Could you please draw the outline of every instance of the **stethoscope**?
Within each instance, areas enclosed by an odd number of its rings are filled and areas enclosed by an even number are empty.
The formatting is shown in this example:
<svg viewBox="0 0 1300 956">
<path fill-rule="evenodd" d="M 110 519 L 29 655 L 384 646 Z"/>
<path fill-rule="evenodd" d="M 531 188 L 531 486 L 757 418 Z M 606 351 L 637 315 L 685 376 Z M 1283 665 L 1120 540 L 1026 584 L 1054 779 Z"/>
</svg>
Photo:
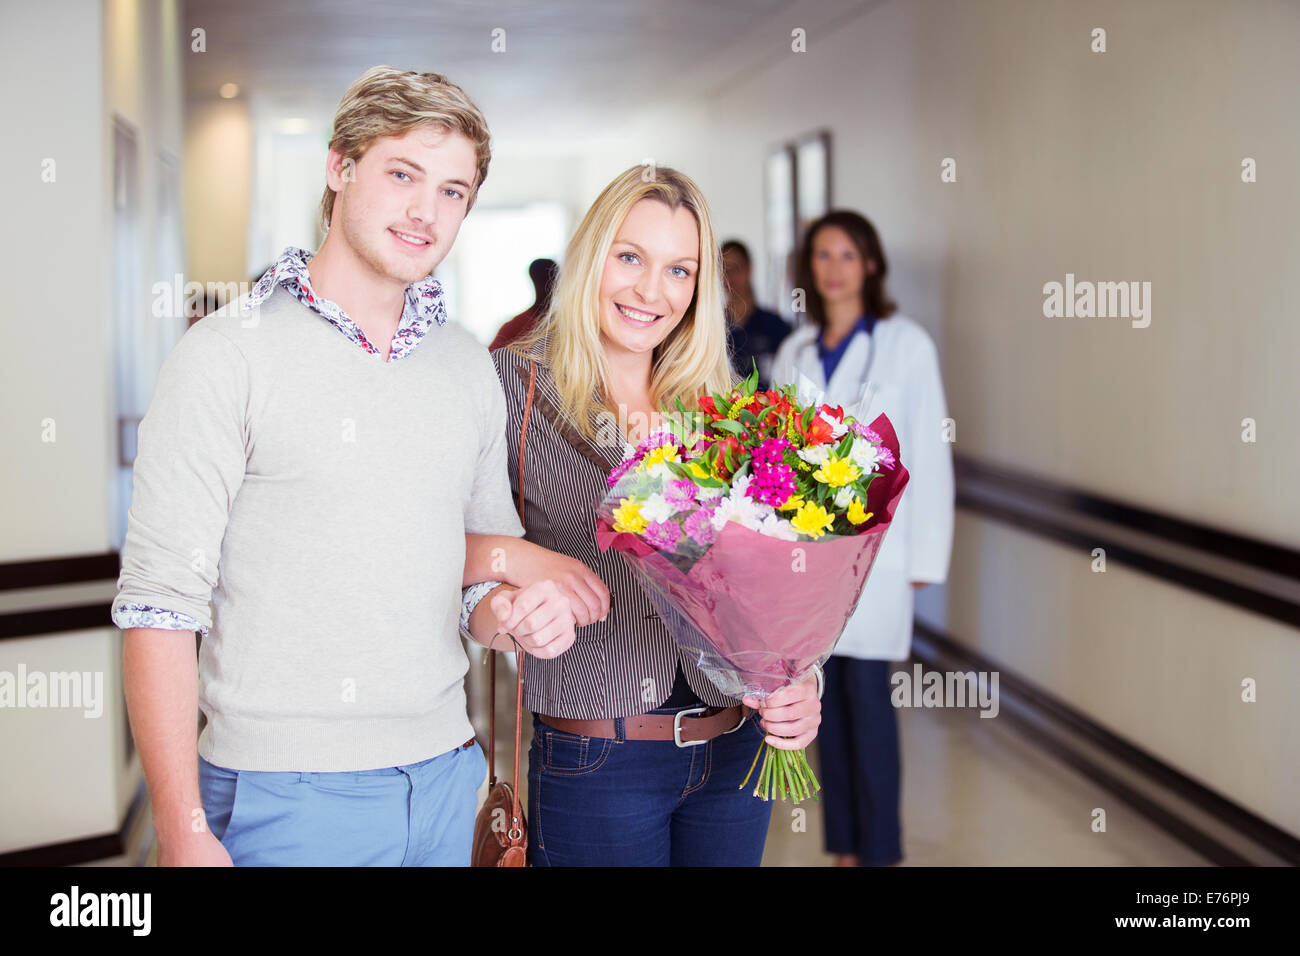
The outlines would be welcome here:
<svg viewBox="0 0 1300 956">
<path fill-rule="evenodd" d="M 868 361 L 863 375 L 862 382 L 855 404 L 868 411 L 878 389 L 871 377 L 871 373 L 876 355 L 876 349 L 874 341 L 874 322 L 872 330 L 867 332 L 868 348 Z M 820 363 L 820 356 L 817 350 L 820 342 L 820 332 L 806 348 L 810 349 L 814 358 Z M 828 379 L 823 388 L 824 393 L 829 387 Z"/>
</svg>

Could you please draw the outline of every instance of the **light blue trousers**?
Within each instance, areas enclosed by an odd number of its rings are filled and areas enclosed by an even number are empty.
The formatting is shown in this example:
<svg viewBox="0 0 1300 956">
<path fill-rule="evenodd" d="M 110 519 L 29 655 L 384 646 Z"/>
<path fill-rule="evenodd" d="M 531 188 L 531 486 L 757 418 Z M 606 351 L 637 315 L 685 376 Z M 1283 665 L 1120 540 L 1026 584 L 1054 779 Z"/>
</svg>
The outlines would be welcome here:
<svg viewBox="0 0 1300 956">
<path fill-rule="evenodd" d="M 200 790 L 208 827 L 228 851 L 235 866 L 469 866 L 478 789 L 486 777 L 486 758 L 476 742 L 414 764 L 356 772 L 272 772 L 236 770 L 219 767 L 199 757 Z"/>
</svg>

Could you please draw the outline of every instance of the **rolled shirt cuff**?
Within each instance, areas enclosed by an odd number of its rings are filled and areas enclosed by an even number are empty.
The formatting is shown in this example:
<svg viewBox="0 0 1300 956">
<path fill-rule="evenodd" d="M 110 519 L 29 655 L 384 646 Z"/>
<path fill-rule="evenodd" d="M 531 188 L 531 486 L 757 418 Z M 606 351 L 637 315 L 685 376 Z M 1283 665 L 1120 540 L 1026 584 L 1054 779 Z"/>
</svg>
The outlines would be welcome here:
<svg viewBox="0 0 1300 956">
<path fill-rule="evenodd" d="M 460 620 L 461 627 L 468 633 L 470 617 L 477 604 L 489 593 L 504 582 L 496 581 L 488 581 L 472 585 L 463 589 L 462 603 L 461 607 Z"/>
<path fill-rule="evenodd" d="M 114 607 L 111 614 L 113 623 L 123 630 L 134 628 L 150 628 L 198 632 L 206 638 L 209 629 L 187 614 L 143 604 L 128 603 Z"/>
</svg>

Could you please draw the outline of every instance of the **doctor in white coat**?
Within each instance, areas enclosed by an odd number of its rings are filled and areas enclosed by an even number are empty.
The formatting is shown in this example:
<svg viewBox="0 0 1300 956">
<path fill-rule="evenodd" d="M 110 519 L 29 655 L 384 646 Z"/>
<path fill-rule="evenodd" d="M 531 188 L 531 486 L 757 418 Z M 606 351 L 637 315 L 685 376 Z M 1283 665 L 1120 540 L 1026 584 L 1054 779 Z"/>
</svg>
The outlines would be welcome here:
<svg viewBox="0 0 1300 956">
<path fill-rule="evenodd" d="M 954 482 L 951 448 L 944 429 L 947 413 L 936 347 L 922 325 L 898 312 L 883 290 L 888 267 L 876 230 L 864 217 L 849 211 L 833 211 L 810 225 L 799 255 L 799 286 L 805 293 L 807 320 L 784 340 L 772 365 L 773 384 L 798 383 L 800 373 L 825 390 L 824 402 L 847 406 L 871 395 L 863 421 L 869 422 L 884 411 L 898 434 L 901 460 L 911 476 L 855 612 L 827 665 L 818 746 L 823 770 L 826 847 L 840 865 L 888 865 L 902 860 L 899 802 L 901 779 L 897 718 L 890 700 L 889 663 L 909 657 L 916 588 L 946 580 L 950 558 L 954 515 Z"/>
</svg>

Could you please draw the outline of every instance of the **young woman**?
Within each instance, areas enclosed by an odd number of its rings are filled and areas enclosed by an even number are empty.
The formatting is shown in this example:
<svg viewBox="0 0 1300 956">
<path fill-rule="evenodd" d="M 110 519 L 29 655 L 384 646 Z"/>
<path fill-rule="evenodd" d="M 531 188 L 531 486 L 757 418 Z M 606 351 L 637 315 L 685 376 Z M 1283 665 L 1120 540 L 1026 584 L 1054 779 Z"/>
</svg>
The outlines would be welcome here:
<svg viewBox="0 0 1300 956">
<path fill-rule="evenodd" d="M 799 286 L 807 291 L 808 321 L 783 341 L 773 365 L 773 383 L 793 383 L 801 373 L 826 390 L 830 404 L 848 404 L 872 393 L 868 422 L 884 411 L 894 426 L 900 442 L 900 456 L 911 477 L 855 612 L 826 666 L 825 719 L 817 746 L 821 759 L 826 847 L 840 865 L 887 865 L 901 861 L 900 764 L 897 718 L 890 700 L 889 662 L 908 658 L 913 616 L 913 589 L 946 579 L 955 511 L 951 445 L 943 438 L 946 409 L 936 348 L 922 325 L 899 313 L 884 292 L 887 262 L 876 229 L 857 212 L 833 211 L 810 225 L 799 255 Z"/>
<path fill-rule="evenodd" d="M 816 674 L 768 699 L 756 715 L 741 701 L 723 696 L 675 643 L 621 555 L 599 551 L 594 538 L 594 507 L 607 493 L 606 475 L 622 460 L 625 443 L 635 443 L 660 422 L 656 409 L 732 387 L 716 241 L 705 200 L 692 180 L 670 168 L 633 167 L 610 183 L 587 212 L 570 243 L 548 314 L 532 335 L 492 354 L 507 400 L 511 480 L 518 494 L 518 447 L 531 359 L 536 362 L 535 395 L 527 433 L 523 484 L 527 540 L 541 546 L 533 568 L 513 568 L 518 580 L 573 580 L 572 599 L 587 615 L 571 648 L 553 659 L 527 658 L 523 704 L 534 713 L 534 737 L 529 756 L 529 861 L 534 865 L 759 865 L 772 806 L 739 787 L 763 739 L 785 750 L 804 747 L 814 738 L 820 715 Z M 608 613 L 601 619 L 604 597 L 572 571 L 574 558 L 594 572 L 607 592 Z"/>
</svg>

